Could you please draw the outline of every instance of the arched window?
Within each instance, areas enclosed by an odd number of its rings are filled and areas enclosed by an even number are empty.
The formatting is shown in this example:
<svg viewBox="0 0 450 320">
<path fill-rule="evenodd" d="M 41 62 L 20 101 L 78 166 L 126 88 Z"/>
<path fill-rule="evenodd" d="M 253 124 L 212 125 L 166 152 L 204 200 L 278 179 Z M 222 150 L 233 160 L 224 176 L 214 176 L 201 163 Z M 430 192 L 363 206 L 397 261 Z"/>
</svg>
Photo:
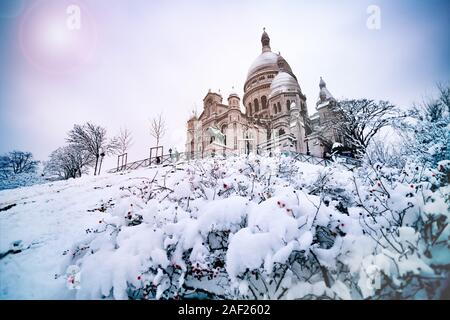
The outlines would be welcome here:
<svg viewBox="0 0 450 320">
<path fill-rule="evenodd" d="M 252 113 L 252 107 L 251 103 L 249 103 L 248 112 L 248 113 L 251 117 Z"/>
<path fill-rule="evenodd" d="M 288 111 L 290 110 L 291 102 L 290 100 L 287 100 L 286 104 L 287 108 L 287 112 Z"/>
<path fill-rule="evenodd" d="M 277 107 L 275 103 L 273 106 L 273 113 L 276 114 L 277 112 Z"/>
<path fill-rule="evenodd" d="M 280 129 L 279 130 L 279 136 L 281 136 L 281 135 L 285 134 L 285 130 L 282 128 Z"/>
<path fill-rule="evenodd" d="M 259 103 L 257 99 L 254 99 L 254 104 L 255 112 L 258 112 L 259 110 Z"/>
<path fill-rule="evenodd" d="M 277 103 L 278 111 L 279 112 L 283 111 L 281 110 L 281 106 L 280 102 Z"/>
<path fill-rule="evenodd" d="M 267 107 L 267 100 L 266 96 L 262 96 L 261 99 L 262 109 L 266 109 Z"/>
</svg>

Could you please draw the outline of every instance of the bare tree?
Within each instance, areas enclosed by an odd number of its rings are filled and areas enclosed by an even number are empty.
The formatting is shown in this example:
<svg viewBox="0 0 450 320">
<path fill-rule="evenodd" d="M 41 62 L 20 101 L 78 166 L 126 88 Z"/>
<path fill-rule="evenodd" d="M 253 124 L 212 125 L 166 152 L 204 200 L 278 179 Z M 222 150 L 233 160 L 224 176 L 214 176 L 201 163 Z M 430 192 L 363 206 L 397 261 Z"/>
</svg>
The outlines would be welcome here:
<svg viewBox="0 0 450 320">
<path fill-rule="evenodd" d="M 0 157 L 0 170 L 3 176 L 7 176 L 10 174 L 31 173 L 36 171 L 36 168 L 39 162 L 40 161 L 33 160 L 33 156 L 31 152 L 27 152 L 14 150 L 14 151 L 8 153 Z"/>
<path fill-rule="evenodd" d="M 47 162 L 44 169 L 45 173 L 56 175 L 63 179 L 65 179 L 81 177 L 82 174 L 87 172 L 87 167 L 91 165 L 93 161 L 93 157 L 85 150 L 80 149 L 75 145 L 72 144 L 67 146 L 61 147 L 57 149 L 50 154 L 50 158 Z"/>
<path fill-rule="evenodd" d="M 94 163 L 94 175 L 98 174 L 97 168 L 98 168 L 100 157 L 102 157 L 109 153 L 114 152 L 117 148 L 117 139 L 113 139 L 108 141 L 107 137 L 107 133 L 106 129 L 100 126 L 88 122 L 83 125 L 74 125 L 74 128 L 70 131 L 68 135 L 67 142 L 74 145 L 78 150 L 82 150 L 87 152 L 90 156 L 94 158 L 93 165 Z"/>
<path fill-rule="evenodd" d="M 132 136 L 131 131 L 126 128 L 122 129 L 121 129 L 119 134 L 116 138 L 117 143 L 116 154 L 121 155 L 126 153 L 129 149 L 133 143 L 133 140 Z"/>
<path fill-rule="evenodd" d="M 163 120 L 162 114 L 159 114 L 159 115 L 155 117 L 151 120 L 150 129 L 150 133 L 156 140 L 156 145 L 158 148 L 161 139 L 162 139 L 165 134 L 166 131 L 166 127 L 164 119 Z"/>
<path fill-rule="evenodd" d="M 386 101 L 375 102 L 374 100 L 364 99 L 358 100 L 347 100 L 339 101 L 332 112 L 335 121 L 330 121 L 327 125 L 327 130 L 333 130 L 343 138 L 358 157 L 364 155 L 369 144 L 373 137 L 383 128 L 392 124 L 394 120 L 402 117 L 394 105 Z"/>
</svg>

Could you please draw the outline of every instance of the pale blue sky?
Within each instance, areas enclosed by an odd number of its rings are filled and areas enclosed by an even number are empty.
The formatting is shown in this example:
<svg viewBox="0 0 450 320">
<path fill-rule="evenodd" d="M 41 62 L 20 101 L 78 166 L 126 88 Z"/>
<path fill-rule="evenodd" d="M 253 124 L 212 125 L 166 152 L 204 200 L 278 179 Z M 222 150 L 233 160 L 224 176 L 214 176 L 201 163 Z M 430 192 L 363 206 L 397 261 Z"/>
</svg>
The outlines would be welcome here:
<svg viewBox="0 0 450 320">
<path fill-rule="evenodd" d="M 263 26 L 268 30 L 273 51 L 282 53 L 297 76 L 312 114 L 317 99 L 319 77 L 323 76 L 331 93 L 337 97 L 386 99 L 405 107 L 433 93 L 436 82 L 448 82 L 450 73 L 449 56 L 450 5 L 448 1 L 255 1 L 219 1 L 67 0 L 46 0 L 37 1 L 1 0 L 0 8 L 0 152 L 16 149 L 30 150 L 43 161 L 51 151 L 64 144 L 66 133 L 76 123 L 91 121 L 106 126 L 111 134 L 116 134 L 123 125 L 133 130 L 135 142 L 128 158 L 132 160 L 146 157 L 153 141 L 149 136 L 148 119 L 162 110 L 170 129 L 164 140 L 166 146 L 183 148 L 185 140 L 185 122 L 194 105 L 201 112 L 203 98 L 209 88 L 221 91 L 225 100 L 234 85 L 241 96 L 248 68 L 261 51 L 260 38 Z M 67 16 L 61 5 L 81 4 L 81 27 L 77 47 L 63 48 L 55 54 L 49 46 L 66 45 L 56 29 L 49 37 L 41 22 L 59 22 Z M 367 7 L 373 3 L 381 8 L 381 30 L 370 30 L 366 27 Z M 68 73 L 67 68 L 75 60 L 79 66 Z"/>
</svg>

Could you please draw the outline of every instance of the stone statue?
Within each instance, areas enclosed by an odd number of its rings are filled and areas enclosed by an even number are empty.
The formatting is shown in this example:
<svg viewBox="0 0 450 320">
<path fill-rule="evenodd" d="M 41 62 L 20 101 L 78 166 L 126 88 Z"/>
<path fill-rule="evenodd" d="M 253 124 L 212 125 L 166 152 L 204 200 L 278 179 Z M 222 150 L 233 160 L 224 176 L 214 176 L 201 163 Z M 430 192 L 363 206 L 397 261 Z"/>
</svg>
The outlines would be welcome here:
<svg viewBox="0 0 450 320">
<path fill-rule="evenodd" d="M 208 131 L 212 138 L 213 136 L 214 138 L 214 140 L 216 143 L 217 144 L 225 146 L 225 135 L 219 130 L 215 128 L 210 127 L 209 126 Z"/>
</svg>

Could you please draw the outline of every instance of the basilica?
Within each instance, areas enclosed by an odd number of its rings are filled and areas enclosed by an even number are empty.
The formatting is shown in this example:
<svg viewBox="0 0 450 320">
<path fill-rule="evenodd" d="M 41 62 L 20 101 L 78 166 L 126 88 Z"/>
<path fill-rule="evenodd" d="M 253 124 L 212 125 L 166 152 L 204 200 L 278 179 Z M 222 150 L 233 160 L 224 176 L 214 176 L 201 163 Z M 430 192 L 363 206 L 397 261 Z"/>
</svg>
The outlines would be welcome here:
<svg viewBox="0 0 450 320">
<path fill-rule="evenodd" d="M 336 101 L 327 88 L 324 80 L 320 77 L 319 88 L 319 96 L 316 105 L 316 112 L 310 116 L 308 114 L 306 98 L 302 91 L 297 78 L 287 61 L 278 53 L 272 52 L 269 35 L 264 29 L 261 39 L 262 51 L 250 66 L 244 86 L 244 93 L 242 98 L 233 90 L 224 102 L 221 94 L 210 90 L 203 99 L 203 109 L 200 115 L 193 114 L 187 122 L 187 133 L 186 152 L 192 155 L 228 154 L 269 153 L 277 151 L 292 151 L 320 157 L 325 157 L 329 155 L 333 143 L 342 143 L 342 139 L 326 125 L 329 121 L 333 121 L 331 109 L 335 106 Z"/>
</svg>

